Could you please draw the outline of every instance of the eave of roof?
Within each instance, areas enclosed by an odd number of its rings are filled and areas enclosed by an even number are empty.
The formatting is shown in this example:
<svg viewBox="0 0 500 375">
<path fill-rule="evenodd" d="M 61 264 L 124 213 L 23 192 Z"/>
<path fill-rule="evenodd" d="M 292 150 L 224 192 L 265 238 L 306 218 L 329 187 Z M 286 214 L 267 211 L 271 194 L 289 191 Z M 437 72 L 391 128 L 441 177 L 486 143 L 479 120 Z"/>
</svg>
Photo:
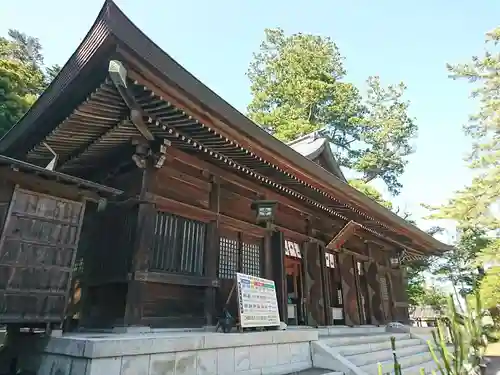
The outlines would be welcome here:
<svg viewBox="0 0 500 375">
<path fill-rule="evenodd" d="M 29 163 L 2 155 L 0 155 L 0 166 L 10 168 L 17 171 L 36 175 L 47 180 L 52 180 L 66 185 L 70 185 L 88 190 L 98 194 L 104 197 L 112 197 L 121 195 L 124 191 L 107 186 L 99 184 L 63 173 L 46 169 Z"/>
<path fill-rule="evenodd" d="M 136 27 L 119 9 L 112 1 L 107 0 L 91 30 L 55 80 L 30 110 L 0 141 L 0 152 L 12 154 L 16 151 L 26 152 L 34 145 L 26 141 L 27 136 L 35 137 L 43 131 L 51 132 L 40 127 L 44 122 L 39 120 L 40 116 L 51 107 L 58 96 L 66 95 L 65 89 L 78 78 L 78 73 L 86 68 L 86 64 L 92 63 L 92 57 L 104 50 L 116 48 L 113 43 L 123 44 L 137 56 L 160 77 L 183 92 L 189 100 L 199 103 L 202 107 L 233 129 L 233 133 L 247 145 L 250 141 L 253 150 L 263 158 L 269 157 L 287 166 L 287 172 L 296 176 L 303 181 L 324 192 L 333 192 L 343 200 L 357 207 L 383 222 L 388 222 L 390 226 L 408 234 L 411 238 L 417 238 L 429 248 L 444 251 L 451 248 L 440 242 L 356 190 L 327 171 L 266 132 L 208 88 L 163 51 Z"/>
</svg>

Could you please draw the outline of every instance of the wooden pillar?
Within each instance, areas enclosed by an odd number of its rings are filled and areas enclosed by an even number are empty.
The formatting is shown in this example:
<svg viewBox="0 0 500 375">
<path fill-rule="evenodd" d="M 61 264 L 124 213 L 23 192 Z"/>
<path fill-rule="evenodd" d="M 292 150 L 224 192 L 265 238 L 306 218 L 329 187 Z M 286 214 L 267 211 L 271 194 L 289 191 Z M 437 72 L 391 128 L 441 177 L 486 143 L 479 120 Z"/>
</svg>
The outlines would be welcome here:
<svg viewBox="0 0 500 375">
<path fill-rule="evenodd" d="M 303 245 L 301 250 L 302 254 L 303 275 L 302 273 L 303 280 L 303 299 L 302 304 L 303 308 L 304 322 L 307 326 L 313 324 L 309 322 L 309 305 L 308 303 L 309 299 L 310 287 L 311 283 L 310 279 L 308 275 L 308 255 L 309 249 L 308 242 L 303 244 Z"/>
<path fill-rule="evenodd" d="M 271 239 L 272 233 L 269 229 L 265 235 L 263 239 L 263 277 L 267 279 L 274 280 L 273 273 L 273 265 L 272 248 Z"/>
<path fill-rule="evenodd" d="M 327 281 L 326 255 L 326 254 L 324 245 L 319 245 L 319 255 L 320 259 L 319 259 L 321 267 L 321 276 L 323 297 L 322 302 L 323 300 L 323 305 L 325 317 L 325 325 L 333 325 L 333 318 L 331 313 L 330 302 L 330 296 L 331 294 L 329 288 L 329 284 Z"/>
<path fill-rule="evenodd" d="M 275 282 L 278 305 L 280 316 L 280 320 L 284 322 L 288 322 L 286 286 L 284 259 L 284 237 L 282 232 L 278 231 L 274 231 L 271 236 L 270 246 L 272 258 L 272 270 L 273 276 L 272 280 Z"/>
<path fill-rule="evenodd" d="M 398 314 L 396 306 L 397 304 L 397 300 L 396 296 L 397 292 L 396 289 L 398 288 L 397 283 L 394 276 L 394 270 L 390 268 L 389 267 L 389 271 L 387 274 L 388 287 L 389 295 L 390 309 L 391 321 L 396 322 L 394 321 L 398 321 Z"/>
<path fill-rule="evenodd" d="M 128 288 L 126 299 L 124 322 L 124 326 L 140 325 L 142 317 L 143 296 L 143 283 L 136 279 L 136 273 L 147 271 L 149 267 L 149 252 L 151 248 L 151 242 L 153 237 L 155 216 L 155 209 L 153 204 L 144 202 L 150 183 L 153 171 L 151 166 L 148 165 L 142 172 L 142 178 L 141 189 L 139 197 L 141 203 L 139 204 L 136 237 L 132 258 Z"/>
<path fill-rule="evenodd" d="M 217 271 L 219 255 L 219 238 L 218 219 L 207 224 L 206 245 L 206 250 L 204 256 L 204 270 L 205 276 L 209 277 L 215 280 L 217 277 Z M 217 314 L 215 304 L 216 306 L 216 286 L 211 287 L 207 287 L 205 291 L 205 316 L 207 325 L 211 325 L 215 323 L 215 318 Z M 211 189 L 209 199 L 209 209 L 214 212 L 219 213 L 220 201 L 220 183 L 216 178 L 212 178 L 211 185 Z"/>
</svg>

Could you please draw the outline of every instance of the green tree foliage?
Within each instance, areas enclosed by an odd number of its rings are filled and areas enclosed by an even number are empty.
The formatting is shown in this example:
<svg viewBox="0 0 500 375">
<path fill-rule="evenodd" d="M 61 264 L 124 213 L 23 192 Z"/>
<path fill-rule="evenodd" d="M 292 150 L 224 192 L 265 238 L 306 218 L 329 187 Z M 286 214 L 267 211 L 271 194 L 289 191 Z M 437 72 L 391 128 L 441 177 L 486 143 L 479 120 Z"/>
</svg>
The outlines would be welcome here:
<svg viewBox="0 0 500 375">
<path fill-rule="evenodd" d="M 31 67 L 16 61 L 4 60 L 0 60 L 0 136 L 7 132 L 10 128 L 29 108 L 36 99 L 39 86 L 44 77 L 38 72 L 32 69 Z"/>
<path fill-rule="evenodd" d="M 347 182 L 352 186 L 373 200 L 377 202 L 388 209 L 392 209 L 394 207 L 390 201 L 383 199 L 382 194 L 378 190 L 361 179 L 352 179 Z"/>
<path fill-rule="evenodd" d="M 494 308 L 498 306 L 500 302 L 500 266 L 494 266 L 487 270 L 486 275 L 482 280 L 480 286 L 480 291 L 483 301 L 485 308 Z"/>
<path fill-rule="evenodd" d="M 354 152 L 358 156 L 353 166 L 355 170 L 362 172 L 364 181 L 368 182 L 376 178 L 381 178 L 392 193 L 397 193 L 402 186 L 397 180 L 403 173 L 408 161 L 406 157 L 414 152 L 410 142 L 417 134 L 417 127 L 413 119 L 408 116 L 409 102 L 403 99 L 406 87 L 403 83 L 386 87 L 381 86 L 380 77 L 369 77 L 367 81 L 368 87 L 367 98 L 365 104 L 366 113 L 363 119 L 363 127 L 360 139 L 368 147 Z"/>
<path fill-rule="evenodd" d="M 20 61 L 34 66 L 35 67 L 39 67 L 43 65 L 42 47 L 38 39 L 27 35 L 17 30 L 9 29 L 8 34 L 10 40 L 4 38 L 4 42 L 8 47 L 6 51 L 9 55 L 2 56 L 13 60 Z"/>
<path fill-rule="evenodd" d="M 288 36 L 280 29 L 265 29 L 265 38 L 251 64 L 248 73 L 251 84 L 252 100 L 248 107 L 248 114 L 255 121 L 283 141 L 289 141 L 316 130 L 323 130 L 330 138 L 337 159 L 341 165 L 356 170 L 366 183 L 380 177 L 385 182 L 392 193 L 398 193 L 401 187 L 398 181 L 406 164 L 406 157 L 413 151 L 409 143 L 417 129 L 413 120 L 407 115 L 408 103 L 402 99 L 406 88 L 402 85 L 383 87 L 378 77 L 371 77 L 367 80 L 368 90 L 365 102 L 355 86 L 345 81 L 346 71 L 343 64 L 344 60 L 334 42 L 328 38 L 300 33 Z"/>
<path fill-rule="evenodd" d="M 0 37 L 0 137 L 4 134 L 15 124 L 29 108 L 39 95 L 44 90 L 59 71 L 60 67 L 56 65 L 45 69 L 43 62 L 42 47 L 38 39 L 27 35 L 16 30 L 9 30 L 7 38 Z"/>
<path fill-rule="evenodd" d="M 443 281 L 449 281 L 453 286 L 457 300 L 473 292 L 481 275 L 479 274 L 476 260 L 481 251 L 488 246 L 490 239 L 486 236 L 484 231 L 476 228 L 462 228 L 459 233 L 458 240 L 453 249 L 449 251 L 437 260 L 431 268 L 431 272 Z"/>
<path fill-rule="evenodd" d="M 469 245 L 465 247 L 471 250 L 473 254 L 464 254 L 464 249 L 457 249 L 456 259 L 466 258 L 468 263 L 471 257 L 476 257 L 480 264 L 489 263 L 498 266 L 500 262 L 500 240 L 499 236 L 500 220 L 498 206 L 500 195 L 500 52 L 497 46 L 500 39 L 500 27 L 487 34 L 487 47 L 483 55 L 474 57 L 468 64 L 447 65 L 452 79 L 464 79 L 473 84 L 472 97 L 479 102 L 479 109 L 477 113 L 471 116 L 468 124 L 463 128 L 473 141 L 472 151 L 468 159 L 469 165 L 476 173 L 470 185 L 459 191 L 445 204 L 440 207 L 431 207 L 432 211 L 431 219 L 450 219 L 456 222 L 461 234 L 475 228 L 476 233 L 482 233 L 479 237 L 471 237 L 471 242 L 478 241 L 473 245 Z M 485 277 L 481 283 L 481 291 L 484 296 L 491 296 L 492 300 L 500 301 L 500 294 L 497 282 L 499 282 L 498 267 L 494 267 L 487 271 Z"/>
<path fill-rule="evenodd" d="M 46 68 L 45 77 L 44 83 L 45 87 L 49 87 L 48 86 L 55 78 L 58 75 L 62 68 L 60 65 L 56 64 Z"/>
<path fill-rule="evenodd" d="M 428 258 L 412 262 L 406 266 L 407 278 L 408 282 L 407 289 L 408 301 L 411 306 L 431 306 L 436 312 L 441 312 L 444 305 L 446 305 L 446 296 L 440 288 L 434 285 L 426 285 L 425 277 L 425 273 L 429 271 L 431 264 L 436 260 Z"/>
</svg>

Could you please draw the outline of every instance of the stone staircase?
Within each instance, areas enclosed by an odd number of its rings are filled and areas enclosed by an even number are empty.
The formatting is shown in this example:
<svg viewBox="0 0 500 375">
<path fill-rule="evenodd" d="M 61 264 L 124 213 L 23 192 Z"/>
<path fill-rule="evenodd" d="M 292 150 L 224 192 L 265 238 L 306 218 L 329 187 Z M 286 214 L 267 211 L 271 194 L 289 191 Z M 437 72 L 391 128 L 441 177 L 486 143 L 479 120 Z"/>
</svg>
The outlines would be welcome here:
<svg viewBox="0 0 500 375">
<path fill-rule="evenodd" d="M 312 344 L 311 349 L 312 353 L 313 366 L 342 372 L 346 375 L 378 375 L 378 363 L 382 364 L 383 374 L 393 373 L 393 355 L 391 347 L 391 336 L 396 337 L 396 351 L 398 360 L 401 365 L 403 375 L 419 375 L 422 367 L 428 375 L 437 368 L 426 343 L 420 338 L 412 337 L 411 333 L 393 333 L 387 332 L 385 327 L 364 326 L 360 327 L 333 327 L 320 329 L 320 339 Z"/>
</svg>

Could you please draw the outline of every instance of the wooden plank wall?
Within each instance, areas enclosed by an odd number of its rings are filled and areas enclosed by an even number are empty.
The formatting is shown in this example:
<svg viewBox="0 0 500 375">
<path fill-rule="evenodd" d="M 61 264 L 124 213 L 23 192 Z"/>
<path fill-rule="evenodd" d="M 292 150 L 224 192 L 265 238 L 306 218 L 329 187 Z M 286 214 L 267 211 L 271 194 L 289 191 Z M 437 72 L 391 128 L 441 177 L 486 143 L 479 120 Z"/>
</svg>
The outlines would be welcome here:
<svg viewBox="0 0 500 375">
<path fill-rule="evenodd" d="M 271 233 L 264 228 L 255 224 L 255 215 L 250 204 L 257 199 L 270 199 L 278 201 L 274 224 L 281 235 L 307 246 L 303 262 L 305 274 L 304 286 L 309 324 L 325 324 L 330 321 L 329 299 L 325 276 L 324 241 L 329 241 L 345 223 L 341 220 L 332 218 L 305 206 L 302 202 L 282 196 L 264 186 L 172 147 L 168 149 L 166 164 L 159 170 L 151 170 L 146 179 L 147 201 L 147 207 L 148 224 L 137 227 L 137 232 L 127 239 L 128 243 L 132 243 L 135 254 L 116 248 L 126 246 L 103 239 L 100 246 L 112 248 L 110 259 L 126 262 L 130 271 L 135 271 L 134 280 L 123 290 L 123 279 L 113 288 L 109 282 L 101 284 L 90 299 L 103 301 L 112 293 L 125 297 L 113 302 L 114 306 L 126 304 L 125 323 L 148 324 L 155 326 L 199 326 L 203 323 L 213 324 L 220 313 L 230 291 L 232 280 L 219 277 L 220 246 L 224 239 L 234 240 L 241 256 L 243 246 L 260 246 L 261 275 L 275 279 L 278 290 L 282 318 L 286 318 L 286 286 L 283 265 L 283 255 L 278 257 L 276 252 L 284 252 L 282 239 L 272 238 Z M 155 222 L 158 211 L 203 223 L 205 239 L 204 245 L 203 272 L 199 274 L 185 274 L 154 268 L 154 252 Z M 356 283 L 348 283 L 349 277 L 354 277 L 353 271 L 354 259 L 352 254 L 339 263 L 344 281 L 344 304 L 357 299 Z M 112 185 L 128 192 L 139 193 L 142 170 L 136 170 L 114 178 Z M 120 232 L 128 224 L 122 223 L 124 214 L 111 209 L 103 216 L 115 218 L 115 224 L 107 224 L 106 231 L 110 233 Z M 366 257 L 363 240 L 359 239 L 350 244 L 350 248 Z M 352 315 L 351 324 L 359 324 L 359 311 L 350 311 L 347 315 Z M 235 295 L 229 305 L 235 314 Z M 239 258 L 236 271 L 242 271 L 243 264 Z M 372 285 L 372 294 L 376 292 L 376 284 Z M 99 257 L 107 258 L 101 249 Z M 141 210 L 135 217 L 143 215 Z M 147 243 L 141 241 L 148 238 Z"/>
<path fill-rule="evenodd" d="M 81 288 L 80 317 L 79 325 L 88 328 L 103 328 L 123 324 L 124 320 L 125 304 L 128 288 L 128 276 L 132 259 L 135 243 L 138 212 L 138 206 L 133 204 L 119 205 L 109 204 L 103 212 L 97 212 L 96 204 L 89 204 L 84 221 L 80 243 L 77 254 L 77 264 L 81 262 L 82 270 L 77 275 L 79 286 Z M 118 175 L 112 180 L 108 182 L 111 186 L 122 189 L 132 195 L 139 191 L 140 181 L 140 170 L 135 169 L 129 172 Z"/>
</svg>

